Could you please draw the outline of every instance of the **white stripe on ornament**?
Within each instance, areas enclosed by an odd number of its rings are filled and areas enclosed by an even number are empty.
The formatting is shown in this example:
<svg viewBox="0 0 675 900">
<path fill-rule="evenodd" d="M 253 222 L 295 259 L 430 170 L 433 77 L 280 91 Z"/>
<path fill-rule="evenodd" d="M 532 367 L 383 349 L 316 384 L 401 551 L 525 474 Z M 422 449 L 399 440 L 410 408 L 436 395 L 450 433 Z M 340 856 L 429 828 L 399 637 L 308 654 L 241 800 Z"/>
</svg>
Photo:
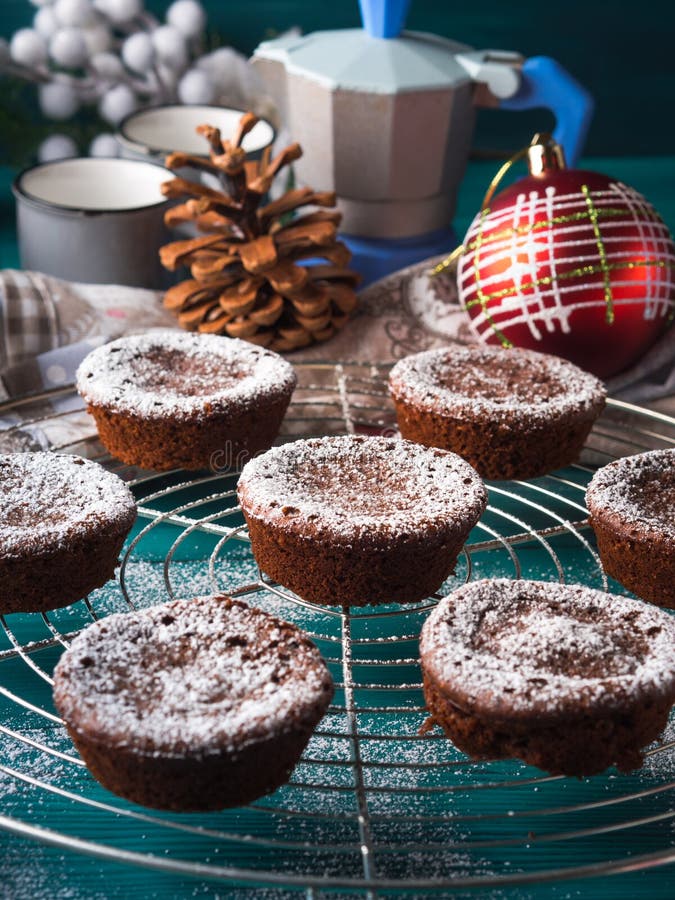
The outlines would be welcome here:
<svg viewBox="0 0 675 900">
<path fill-rule="evenodd" d="M 532 258 L 530 250 L 531 240 L 527 240 L 529 236 L 523 241 L 515 230 L 515 226 L 520 220 L 525 211 L 529 211 L 529 221 L 533 222 L 534 209 L 532 204 L 528 205 L 526 196 L 520 193 L 516 199 L 512 224 L 510 255 L 511 262 L 510 275 L 514 282 L 514 288 L 519 294 L 521 289 L 521 277 L 524 273 L 529 279 L 532 268 Z M 527 324 L 531 333 L 537 340 L 541 340 L 541 333 L 534 323 L 533 319 L 529 318 Z M 527 265 L 520 262 L 520 258 L 523 253 L 527 253 Z"/>
<path fill-rule="evenodd" d="M 608 263 L 629 262 L 635 262 L 635 267 L 657 268 L 665 273 L 675 266 L 675 254 L 671 251 L 665 252 L 660 258 L 654 253 L 637 259 L 630 249 L 613 250 L 606 255 Z M 511 247 L 497 246 L 494 252 L 484 255 L 481 248 L 480 262 L 482 267 L 489 267 L 501 261 L 507 252 L 511 253 Z M 559 259 L 559 263 L 572 264 L 578 268 L 579 264 L 588 265 L 597 264 L 597 245 L 595 251 L 588 255 L 574 256 L 567 256 L 563 259 Z M 459 280 L 464 281 L 473 278 L 473 263 L 469 263 L 466 255 L 462 258 L 458 274 Z M 588 246 L 591 241 L 563 241 L 555 244 L 556 250 L 560 250 L 582 246 Z M 509 275 L 505 272 L 497 275 L 487 277 L 481 281 L 482 286 L 491 282 L 504 280 Z M 539 268 L 546 260 L 542 259 L 532 267 Z M 609 244 L 623 240 L 610 238 L 605 244 Z M 548 246 L 540 245 L 539 252 L 543 254 Z M 666 264 L 656 266 L 660 262 Z M 663 284 L 663 278 L 659 282 Z"/>
<path fill-rule="evenodd" d="M 557 280 L 556 253 L 557 245 L 554 238 L 559 233 L 552 228 L 548 230 L 549 264 L 551 275 L 553 280 L 551 286 L 552 291 L 558 313 L 558 321 L 560 322 L 561 330 L 565 333 L 569 333 L 570 329 L 569 320 L 569 312 L 563 312 L 566 308 L 562 305 L 559 287 Z M 546 215 L 549 220 L 553 215 L 555 191 L 555 187 L 549 185 L 546 189 Z M 554 324 L 553 319 L 547 319 L 546 324 L 547 330 L 554 331 Z"/>
<path fill-rule="evenodd" d="M 588 225 L 589 221 L 586 210 L 578 202 L 574 204 L 559 204 L 557 198 L 553 206 L 552 214 L 535 229 L 535 233 L 543 231 L 550 223 L 550 227 L 561 228 L 577 227 L 582 228 Z M 478 217 L 472 222 L 467 233 L 465 243 L 470 243 L 481 232 L 486 238 L 494 231 L 498 232 L 506 229 L 521 226 L 525 223 L 514 221 L 514 208 L 513 204 L 496 213 L 490 213 L 488 217 L 482 220 Z M 665 223 L 653 217 L 653 213 L 648 206 L 642 206 L 634 200 L 633 206 L 636 210 L 645 212 L 645 220 L 650 222 L 656 230 L 669 237 L 670 233 Z M 625 228 L 630 221 L 627 217 L 621 218 L 617 216 L 602 216 L 603 232 L 606 225 L 616 228 Z M 554 222 L 556 218 L 571 215 L 577 213 L 584 215 L 578 219 L 567 222 Z M 605 207 L 612 208 L 612 203 L 599 203 L 595 205 L 601 209 Z M 591 198 L 595 204 L 595 195 Z M 484 227 L 489 224 L 489 231 Z"/>
<path fill-rule="evenodd" d="M 638 230 L 642 245 L 645 246 L 645 233 L 642 221 L 638 215 L 638 211 L 628 191 L 624 191 L 621 184 L 612 184 L 612 188 L 621 198 L 630 210 L 633 218 L 633 221 Z M 651 287 L 651 268 L 647 267 L 646 280 L 645 313 L 645 318 L 648 319 L 655 317 L 655 305 L 653 301 Z"/>
<path fill-rule="evenodd" d="M 587 208 L 582 193 L 578 192 L 569 194 L 556 194 L 554 209 L 556 215 L 577 212 L 587 214 Z M 611 208 L 616 207 L 617 194 L 613 182 L 608 191 L 590 191 L 594 205 L 604 208 Z M 633 197 L 633 203 L 637 209 L 644 211 L 647 217 L 656 221 L 654 208 L 643 196 L 625 185 L 620 186 Z M 490 223 L 509 222 L 512 217 L 513 205 L 496 211 L 490 210 L 488 219 Z M 471 228 L 478 225 L 482 213 L 474 218 Z"/>
<path fill-rule="evenodd" d="M 492 223 L 488 221 L 490 226 L 489 230 L 483 228 L 481 232 L 482 245 L 490 248 L 510 243 L 514 233 L 517 239 L 522 240 L 530 237 L 543 243 L 546 239 L 547 230 L 554 230 L 542 227 L 532 231 L 521 222 L 521 231 L 516 231 L 513 221 L 505 228 L 492 227 Z M 553 227 L 557 235 L 566 235 L 580 231 L 593 233 L 592 223 L 587 220 L 580 220 Z M 665 241 L 664 252 L 670 242 L 670 232 L 664 223 L 651 222 L 651 226 L 657 243 L 661 240 Z M 614 230 L 625 229 L 629 222 L 625 219 L 621 221 L 613 219 L 603 220 L 603 235 Z M 609 235 L 609 239 L 619 242 L 627 240 L 625 234 Z M 474 242 L 469 234 L 464 244 L 470 251 Z"/>
</svg>

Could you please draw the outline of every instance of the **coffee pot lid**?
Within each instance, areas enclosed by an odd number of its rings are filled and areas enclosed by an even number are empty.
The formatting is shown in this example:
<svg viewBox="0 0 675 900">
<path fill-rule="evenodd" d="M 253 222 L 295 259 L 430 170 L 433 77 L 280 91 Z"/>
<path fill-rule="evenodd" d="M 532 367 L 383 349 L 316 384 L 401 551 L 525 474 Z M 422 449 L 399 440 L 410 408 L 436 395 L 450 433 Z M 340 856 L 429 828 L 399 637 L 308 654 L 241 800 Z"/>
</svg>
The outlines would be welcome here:
<svg viewBox="0 0 675 900">
<path fill-rule="evenodd" d="M 435 35 L 417 32 L 402 32 L 398 37 L 383 39 L 371 36 L 365 29 L 342 29 L 340 30 L 315 32 L 305 36 L 288 36 L 262 43 L 255 52 L 254 57 L 277 61 L 283 64 L 288 74 L 297 74 L 319 83 L 331 90 L 337 89 L 387 93 L 448 88 L 471 80 L 467 70 L 456 58 L 455 54 L 471 51 L 467 46 Z"/>
</svg>

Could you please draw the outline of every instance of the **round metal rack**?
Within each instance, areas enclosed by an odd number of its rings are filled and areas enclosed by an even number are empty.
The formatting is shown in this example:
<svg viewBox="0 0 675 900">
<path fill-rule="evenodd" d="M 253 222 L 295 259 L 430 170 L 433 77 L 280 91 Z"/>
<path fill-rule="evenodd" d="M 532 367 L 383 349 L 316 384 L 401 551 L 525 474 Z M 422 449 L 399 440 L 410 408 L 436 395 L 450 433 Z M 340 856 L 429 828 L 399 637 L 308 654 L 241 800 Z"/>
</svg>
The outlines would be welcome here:
<svg viewBox="0 0 675 900">
<path fill-rule="evenodd" d="M 350 609 L 308 604 L 267 579 L 255 566 L 235 494 L 237 474 L 223 469 L 193 478 L 179 472 L 160 474 L 131 470 L 105 455 L 91 421 L 70 389 L 0 405 L 0 451 L 47 448 L 97 459 L 132 484 L 140 512 L 122 560 L 118 579 L 75 605 L 43 615 L 10 615 L 0 619 L 0 828 L 72 851 L 157 870 L 237 885 L 305 891 L 312 898 L 331 891 L 375 897 L 546 882 L 629 871 L 674 862 L 675 721 L 647 754 L 643 770 L 626 776 L 613 771 L 581 780 L 548 775 L 515 761 L 473 762 L 439 733 L 418 734 L 425 717 L 416 644 L 420 626 L 439 596 L 467 580 L 490 576 L 579 582 L 623 593 L 603 572 L 586 518 L 584 491 L 593 469 L 615 457 L 675 444 L 675 419 L 613 401 L 592 432 L 580 463 L 532 481 L 489 483 L 489 508 L 471 535 L 454 574 L 436 596 L 415 605 Z M 244 809 L 181 816 L 140 809 L 108 793 L 91 778 L 72 746 L 51 701 L 52 670 L 64 647 L 88 623 L 111 612 L 222 590 L 278 614 L 306 629 L 324 654 L 336 683 L 335 699 L 287 786 Z M 297 366 L 301 382 L 284 425 L 282 439 L 329 433 L 394 433 L 394 416 L 386 392 L 384 368 L 359 364 Z"/>
</svg>

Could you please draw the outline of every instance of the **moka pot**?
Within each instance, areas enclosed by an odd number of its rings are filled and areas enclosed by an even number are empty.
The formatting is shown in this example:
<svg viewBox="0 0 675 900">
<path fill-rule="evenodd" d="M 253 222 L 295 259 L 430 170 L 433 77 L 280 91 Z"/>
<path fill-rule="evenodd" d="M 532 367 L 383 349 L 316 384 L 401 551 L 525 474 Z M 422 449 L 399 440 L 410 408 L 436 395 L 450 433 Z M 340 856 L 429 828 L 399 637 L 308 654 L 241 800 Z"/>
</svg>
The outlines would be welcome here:
<svg viewBox="0 0 675 900">
<path fill-rule="evenodd" d="M 579 157 L 594 107 L 591 97 L 558 63 L 547 57 L 524 59 L 519 53 L 497 50 L 479 50 L 431 34 L 401 31 L 410 1 L 360 0 L 364 28 L 327 31 L 264 42 L 254 52 L 253 61 L 290 132 L 305 150 L 295 167 L 298 181 L 322 190 L 335 190 L 343 217 L 341 226 L 366 280 L 451 247 L 454 238 L 450 229 L 458 192 L 470 152 L 477 107 L 487 106 L 514 109 L 549 107 L 557 118 L 555 134 L 572 166 Z"/>
</svg>

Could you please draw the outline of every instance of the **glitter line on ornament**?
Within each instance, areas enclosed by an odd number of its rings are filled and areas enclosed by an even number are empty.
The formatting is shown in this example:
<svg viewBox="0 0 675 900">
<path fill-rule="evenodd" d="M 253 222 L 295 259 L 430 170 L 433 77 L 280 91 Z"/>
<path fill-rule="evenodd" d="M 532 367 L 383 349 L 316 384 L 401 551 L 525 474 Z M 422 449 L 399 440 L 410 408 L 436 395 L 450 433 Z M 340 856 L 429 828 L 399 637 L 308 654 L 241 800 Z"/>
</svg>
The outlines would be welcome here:
<svg viewBox="0 0 675 900">
<path fill-rule="evenodd" d="M 591 221 L 587 210 L 553 217 L 549 220 L 542 220 L 531 225 L 519 225 L 510 227 L 483 237 L 482 244 L 490 244 L 500 240 L 505 240 L 510 238 L 514 229 L 518 235 L 526 236 L 531 233 L 557 225 L 563 225 L 578 222 L 584 223 Z M 617 216 L 625 217 L 625 210 L 608 207 L 604 209 L 596 209 L 596 215 L 601 218 Z M 468 250 L 473 251 L 476 247 L 475 240 L 464 245 L 465 252 Z M 508 218 L 512 218 L 513 206 L 507 210 Z M 483 222 L 476 227 L 480 230 Z M 474 228 L 469 231 L 470 236 Z"/>
<path fill-rule="evenodd" d="M 551 275 L 542 275 L 538 287 L 551 288 L 550 296 L 555 303 L 554 291 L 557 286 L 562 296 L 589 287 L 584 282 L 565 284 L 566 281 L 576 282 L 579 270 L 583 270 L 580 276 L 593 273 L 589 268 L 595 263 L 583 261 L 587 258 L 574 261 L 579 263 L 574 273 L 561 272 L 557 273 L 555 286 Z M 508 279 L 508 275 L 500 274 L 482 279 L 482 295 L 495 299 L 511 296 L 518 298 L 531 286 L 530 281 L 522 285 L 520 294 L 516 293 L 512 285 L 500 288 Z M 648 267 L 641 262 L 627 261 L 623 266 L 617 260 L 617 263 L 607 263 L 615 275 L 612 282 L 615 293 L 618 288 L 629 287 L 648 289 L 645 278 L 631 277 L 619 280 L 615 270 L 623 269 L 629 272 Z M 473 274 L 469 273 L 460 283 L 463 294 L 470 297 L 473 287 Z M 671 298 L 663 298 L 659 301 L 662 307 L 662 316 L 667 315 L 674 302 Z M 665 280 L 665 288 L 672 293 L 675 287 L 671 280 Z M 658 268 L 665 268 L 665 264 L 660 261 L 652 264 Z M 675 263 L 667 263 L 668 269 L 675 270 Z M 615 306 L 617 301 L 615 296 L 614 301 Z"/>
<path fill-rule="evenodd" d="M 523 301 L 526 303 L 531 302 L 531 298 L 525 297 L 514 296 L 506 298 L 497 311 L 500 315 L 511 310 L 521 310 Z M 568 297 L 576 293 L 586 294 L 587 285 L 583 284 L 565 286 L 560 290 L 563 296 Z M 624 306 L 635 305 L 635 298 L 631 296 L 624 298 L 615 298 L 614 303 L 615 309 Z M 547 305 L 542 312 L 542 317 L 547 315 L 555 319 L 559 314 L 558 308 L 554 305 Z M 633 281 L 614 282 L 615 287 L 635 288 L 641 283 Z M 586 306 L 605 306 L 604 298 L 594 301 L 586 301 Z M 579 307 L 565 306 L 562 311 L 563 315 L 568 315 L 568 311 Z M 545 294 L 547 299 L 551 300 L 553 296 L 551 291 Z M 467 301 L 467 304 L 477 305 L 476 299 Z M 477 321 L 484 321 L 478 313 Z M 675 301 L 670 304 L 675 310 Z"/>
<path fill-rule="evenodd" d="M 639 260 L 631 259 L 628 253 L 622 254 L 616 253 L 613 260 L 607 263 L 610 270 L 617 268 L 643 268 L 647 269 L 656 268 L 675 270 L 675 256 L 671 255 L 666 259 L 658 259 L 644 258 Z M 567 265 L 577 264 L 575 270 L 570 270 L 557 274 L 558 280 L 573 277 L 573 272 L 594 264 L 595 256 L 586 254 L 574 257 L 570 256 L 564 260 Z M 483 292 L 489 285 L 502 283 L 505 279 L 505 272 L 499 272 L 494 275 L 481 277 Z M 465 268 L 459 273 L 458 284 L 464 287 L 474 281 L 475 276 L 473 269 Z M 484 267 L 488 267 L 500 261 L 508 248 L 502 247 L 499 252 L 489 256 L 484 256 L 481 261 Z M 668 295 L 662 299 L 665 311 L 671 302 L 668 296 L 675 285 L 670 281 L 665 280 L 664 284 L 668 291 Z M 556 243 L 556 249 L 587 245 L 588 241 Z M 620 259 L 621 254 L 629 257 L 624 260 Z"/>
<path fill-rule="evenodd" d="M 650 267 L 665 268 L 675 270 L 675 265 L 661 260 L 654 261 L 644 260 L 610 263 L 605 262 L 605 265 L 586 265 L 567 272 L 559 273 L 556 280 L 560 281 L 583 277 L 589 275 L 603 273 L 605 268 L 609 271 L 624 269 L 631 269 L 652 266 Z M 475 299 L 470 300 L 465 304 L 467 309 L 480 304 L 481 306 L 493 299 L 500 299 L 514 294 L 513 286 L 485 295 L 481 288 L 477 287 L 479 296 Z M 552 276 L 548 275 L 533 280 L 523 286 L 523 290 L 533 289 L 541 285 L 551 285 L 553 280 Z"/>
<path fill-rule="evenodd" d="M 501 260 L 503 256 L 509 252 L 511 245 L 509 241 L 503 241 L 495 245 L 490 246 L 488 251 L 485 244 L 482 245 L 483 252 L 482 259 L 483 266 L 489 266 Z M 611 257 L 617 259 L 624 257 L 631 260 L 631 251 L 623 248 L 625 244 L 625 238 L 623 234 L 615 236 L 608 236 L 605 232 L 604 239 L 605 247 L 611 251 Z M 591 243 L 595 251 L 595 242 L 590 228 L 588 233 L 568 241 L 557 240 L 555 244 L 556 251 L 577 247 L 587 247 Z M 654 247 L 654 262 L 664 258 L 668 261 L 675 262 L 675 255 L 671 252 L 666 251 L 658 256 Z M 542 255 L 546 252 L 546 244 L 542 242 L 537 244 Z M 582 258 L 595 259 L 597 255 L 593 254 L 594 255 Z M 618 250 L 613 249 L 614 244 L 620 245 Z M 569 234 L 573 229 L 568 229 L 564 234 Z M 643 259 L 652 258 L 644 255 Z M 556 237 L 560 235 L 561 232 L 557 232 Z"/>
<path fill-rule="evenodd" d="M 504 254 L 510 250 L 510 243 L 505 240 L 498 243 L 494 242 L 488 254 L 483 253 L 482 262 L 484 266 L 488 266 L 500 260 Z M 607 228 L 615 225 L 623 230 L 625 226 L 625 222 L 605 223 L 604 238 L 605 247 L 609 248 L 615 242 L 621 246 L 626 242 L 623 233 L 615 237 L 607 233 Z M 577 238 L 571 241 L 557 241 L 555 245 L 557 250 L 578 246 L 585 246 L 595 240 L 591 233 L 586 239 Z M 579 230 L 576 225 L 568 229 L 556 229 L 556 235 L 570 234 Z M 666 257 L 666 263 L 675 262 L 675 257 L 670 251 L 664 251 L 660 257 Z M 565 262 L 584 262 L 588 259 L 595 259 L 595 253 L 593 256 L 581 257 L 574 259 L 568 258 Z M 615 259 L 624 256 L 630 256 L 630 251 L 622 250 L 611 254 Z M 664 225 L 664 240 L 670 236 Z M 485 238 L 482 242 L 482 248 L 484 251 L 487 241 Z M 463 279 L 468 270 L 464 269 L 460 274 Z M 653 264 L 644 260 L 642 264 Z M 542 243 L 541 248 L 543 253 L 545 248 Z M 655 264 L 661 260 L 653 260 Z M 497 278 L 492 280 L 502 280 L 498 276 Z M 487 281 L 483 278 L 483 284 Z"/>
<path fill-rule="evenodd" d="M 608 324 L 612 324 L 614 320 L 613 298 L 611 280 L 611 274 L 607 262 L 606 252 L 598 222 L 598 212 L 594 205 L 591 193 L 587 185 L 582 184 L 581 189 L 588 207 L 590 219 L 592 223 L 597 245 L 598 253 L 600 260 L 600 265 L 603 276 L 606 307 L 606 320 Z"/>
<path fill-rule="evenodd" d="M 511 248 L 510 243 L 505 241 L 490 248 L 490 253 L 483 253 L 482 260 L 483 266 L 488 267 L 500 261 Z M 587 247 L 593 240 L 592 236 L 566 241 L 556 241 L 555 246 L 556 250 L 560 250 L 577 247 Z M 604 239 L 605 247 L 611 250 L 611 245 L 616 244 L 621 248 L 625 245 L 625 238 L 622 234 L 614 237 L 605 234 Z M 624 256 L 629 262 L 632 258 L 630 250 L 619 249 L 618 251 L 612 250 L 610 255 L 614 259 L 620 260 Z M 675 263 L 675 254 L 666 251 L 656 257 L 656 249 L 654 263 L 664 259 L 666 262 Z M 595 254 L 591 256 L 584 256 L 576 258 L 566 258 L 564 262 L 581 262 L 596 258 Z M 547 249 L 545 243 L 537 244 L 540 253 L 544 254 Z M 469 269 L 465 268 L 462 273 L 464 280 L 469 277 Z M 490 276 L 493 280 L 495 276 Z M 643 259 L 647 259 L 646 255 Z"/>
</svg>

